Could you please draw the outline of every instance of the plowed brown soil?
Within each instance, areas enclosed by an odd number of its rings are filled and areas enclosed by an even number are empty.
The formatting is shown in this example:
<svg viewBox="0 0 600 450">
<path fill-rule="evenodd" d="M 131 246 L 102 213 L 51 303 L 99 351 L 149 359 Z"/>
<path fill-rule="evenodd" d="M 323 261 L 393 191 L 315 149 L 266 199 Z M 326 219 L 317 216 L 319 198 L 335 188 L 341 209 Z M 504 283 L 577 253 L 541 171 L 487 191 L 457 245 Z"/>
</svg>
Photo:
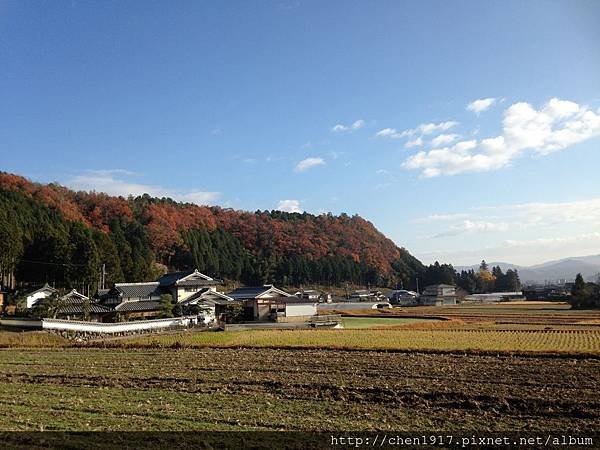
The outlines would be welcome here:
<svg viewBox="0 0 600 450">
<path fill-rule="evenodd" d="M 2 429 L 143 430 L 211 429 L 216 430 L 280 429 L 291 430 L 478 430 L 551 430 L 594 431 L 600 427 L 600 402 L 596 393 L 600 382 L 600 360 L 595 358 L 496 356 L 453 354 L 394 353 L 364 351 L 243 349 L 126 350 L 69 349 L 38 351 L 0 350 L 0 421 Z"/>
</svg>

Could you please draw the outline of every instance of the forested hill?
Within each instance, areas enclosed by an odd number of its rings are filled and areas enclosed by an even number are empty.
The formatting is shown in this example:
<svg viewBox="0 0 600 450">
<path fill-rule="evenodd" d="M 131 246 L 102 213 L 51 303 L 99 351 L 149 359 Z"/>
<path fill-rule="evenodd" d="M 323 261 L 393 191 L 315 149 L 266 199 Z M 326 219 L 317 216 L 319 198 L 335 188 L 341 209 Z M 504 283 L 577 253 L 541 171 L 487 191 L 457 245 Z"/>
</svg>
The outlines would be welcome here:
<svg viewBox="0 0 600 450">
<path fill-rule="evenodd" d="M 395 285 L 402 280 L 406 288 L 412 286 L 416 273 L 423 270 L 421 263 L 378 231 L 371 223 L 358 216 L 315 215 L 272 211 L 243 212 L 217 207 L 207 207 L 144 196 L 126 198 L 88 192 L 75 192 L 57 184 L 38 184 L 16 175 L 0 172 L 0 274 L 13 273 L 20 282 L 49 282 L 61 286 L 97 285 L 101 268 L 105 264 L 107 282 L 152 280 L 165 271 L 196 268 L 213 276 L 249 284 L 272 282 L 283 285 L 320 284 Z"/>
</svg>

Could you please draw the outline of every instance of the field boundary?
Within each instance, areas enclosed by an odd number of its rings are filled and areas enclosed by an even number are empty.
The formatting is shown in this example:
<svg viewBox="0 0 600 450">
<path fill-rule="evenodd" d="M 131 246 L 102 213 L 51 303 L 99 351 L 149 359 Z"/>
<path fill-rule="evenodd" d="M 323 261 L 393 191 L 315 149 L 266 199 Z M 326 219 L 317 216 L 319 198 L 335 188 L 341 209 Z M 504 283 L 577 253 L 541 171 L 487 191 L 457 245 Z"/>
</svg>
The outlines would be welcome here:
<svg viewBox="0 0 600 450">
<path fill-rule="evenodd" d="M 447 350 L 431 349 L 401 349 L 379 348 L 361 348 L 325 346 L 300 346 L 266 345 L 214 344 L 189 344 L 178 342 L 167 344 L 156 342 L 141 343 L 137 342 L 118 342 L 113 341 L 105 342 L 97 340 L 92 342 L 67 344 L 64 348 L 76 348 L 83 349 L 88 348 L 114 350 L 158 350 L 162 349 L 181 350 L 208 349 L 256 349 L 300 351 L 334 351 L 391 353 L 408 354 L 472 355 L 508 357 L 548 358 L 569 359 L 589 359 L 600 360 L 600 354 L 595 352 L 583 352 L 561 351 L 552 352 L 542 351 L 485 350 L 471 349 L 457 350 L 451 349 Z"/>
</svg>

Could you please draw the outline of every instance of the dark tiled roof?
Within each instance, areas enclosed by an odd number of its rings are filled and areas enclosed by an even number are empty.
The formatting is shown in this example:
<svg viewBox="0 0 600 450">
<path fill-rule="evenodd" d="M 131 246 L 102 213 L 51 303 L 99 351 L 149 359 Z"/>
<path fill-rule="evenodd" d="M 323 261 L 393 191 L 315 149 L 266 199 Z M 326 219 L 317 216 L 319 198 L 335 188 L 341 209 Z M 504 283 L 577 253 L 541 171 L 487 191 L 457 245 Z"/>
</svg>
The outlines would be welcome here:
<svg viewBox="0 0 600 450">
<path fill-rule="evenodd" d="M 67 315 L 71 314 L 82 315 L 84 314 L 83 304 L 70 304 L 72 305 L 67 305 L 63 307 L 59 308 L 58 313 L 62 315 Z M 89 311 L 92 313 L 106 313 L 110 312 L 110 309 L 95 303 L 91 303 Z"/>
<path fill-rule="evenodd" d="M 310 304 L 314 304 L 319 302 L 314 299 L 299 298 L 295 296 L 289 297 L 280 296 L 282 297 L 265 298 L 260 300 L 275 303 L 289 303 Z"/>
<path fill-rule="evenodd" d="M 115 307 L 115 310 L 121 312 L 144 311 L 155 311 L 160 309 L 160 301 L 131 301 L 129 302 L 124 302 Z"/>
<path fill-rule="evenodd" d="M 223 299 L 212 298 L 208 299 L 203 299 L 196 304 L 201 305 L 209 306 L 222 305 L 227 305 L 231 304 L 235 302 L 234 300 L 228 300 L 230 301 Z"/>
<path fill-rule="evenodd" d="M 159 278 L 158 282 L 161 287 L 171 286 L 178 280 L 187 276 L 195 272 L 193 270 L 189 270 L 187 271 L 173 272 L 165 274 Z"/>
<path fill-rule="evenodd" d="M 85 303 L 85 301 L 91 301 L 89 298 L 75 291 L 71 291 L 65 295 L 60 298 L 60 300 L 63 304 L 68 305 L 79 305 Z"/>
<path fill-rule="evenodd" d="M 177 286 L 214 286 L 222 284 L 221 280 L 217 280 L 213 279 L 214 280 L 188 280 L 182 281 L 177 283 Z"/>
<path fill-rule="evenodd" d="M 203 288 L 198 291 L 194 293 L 181 302 L 182 304 L 191 302 L 198 299 L 199 298 L 211 289 L 207 288 Z"/>
<path fill-rule="evenodd" d="M 238 288 L 231 292 L 226 295 L 234 299 L 245 299 L 256 298 L 256 297 L 270 289 L 270 286 L 262 286 L 258 287 L 242 287 Z"/>
<path fill-rule="evenodd" d="M 251 287 L 240 287 L 229 293 L 227 295 L 235 299 L 251 299 L 256 298 L 261 295 L 270 290 L 272 290 L 273 294 L 278 295 L 282 297 L 287 297 L 292 295 L 272 285 L 263 285 L 265 286 Z"/>
<path fill-rule="evenodd" d="M 218 293 L 209 289 L 205 288 L 195 293 L 180 303 L 183 305 L 198 303 L 203 303 L 212 302 L 211 306 L 212 305 L 217 304 L 223 304 L 223 305 L 231 303 L 234 299 L 225 294 Z"/>
<path fill-rule="evenodd" d="M 48 291 L 53 293 L 57 293 L 58 291 L 57 289 L 53 288 L 46 283 L 44 286 L 36 290 L 29 293 L 28 295 L 32 295 L 39 292 Z"/>
<path fill-rule="evenodd" d="M 128 298 L 139 298 L 158 297 L 162 294 L 159 289 L 159 282 L 149 282 L 147 283 L 119 283 L 114 285 L 116 289 L 123 297 Z"/>
<path fill-rule="evenodd" d="M 85 303 L 86 299 L 79 298 L 75 297 L 68 297 L 60 300 L 61 303 L 65 305 L 82 305 Z"/>
</svg>

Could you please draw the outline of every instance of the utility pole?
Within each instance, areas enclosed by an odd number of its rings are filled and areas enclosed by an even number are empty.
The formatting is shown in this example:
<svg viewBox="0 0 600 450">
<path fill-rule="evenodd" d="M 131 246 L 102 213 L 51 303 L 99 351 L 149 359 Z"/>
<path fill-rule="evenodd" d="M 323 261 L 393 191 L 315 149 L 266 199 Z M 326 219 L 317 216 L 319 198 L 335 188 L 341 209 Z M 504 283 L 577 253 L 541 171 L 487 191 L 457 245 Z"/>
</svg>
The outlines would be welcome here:
<svg viewBox="0 0 600 450">
<path fill-rule="evenodd" d="M 419 281 L 418 276 L 416 278 L 416 289 L 418 295 L 419 293 L 419 283 L 418 285 Z"/>
<path fill-rule="evenodd" d="M 101 288 L 104 289 L 105 289 L 105 282 L 106 270 L 104 262 L 102 265 L 102 275 Z"/>
</svg>

